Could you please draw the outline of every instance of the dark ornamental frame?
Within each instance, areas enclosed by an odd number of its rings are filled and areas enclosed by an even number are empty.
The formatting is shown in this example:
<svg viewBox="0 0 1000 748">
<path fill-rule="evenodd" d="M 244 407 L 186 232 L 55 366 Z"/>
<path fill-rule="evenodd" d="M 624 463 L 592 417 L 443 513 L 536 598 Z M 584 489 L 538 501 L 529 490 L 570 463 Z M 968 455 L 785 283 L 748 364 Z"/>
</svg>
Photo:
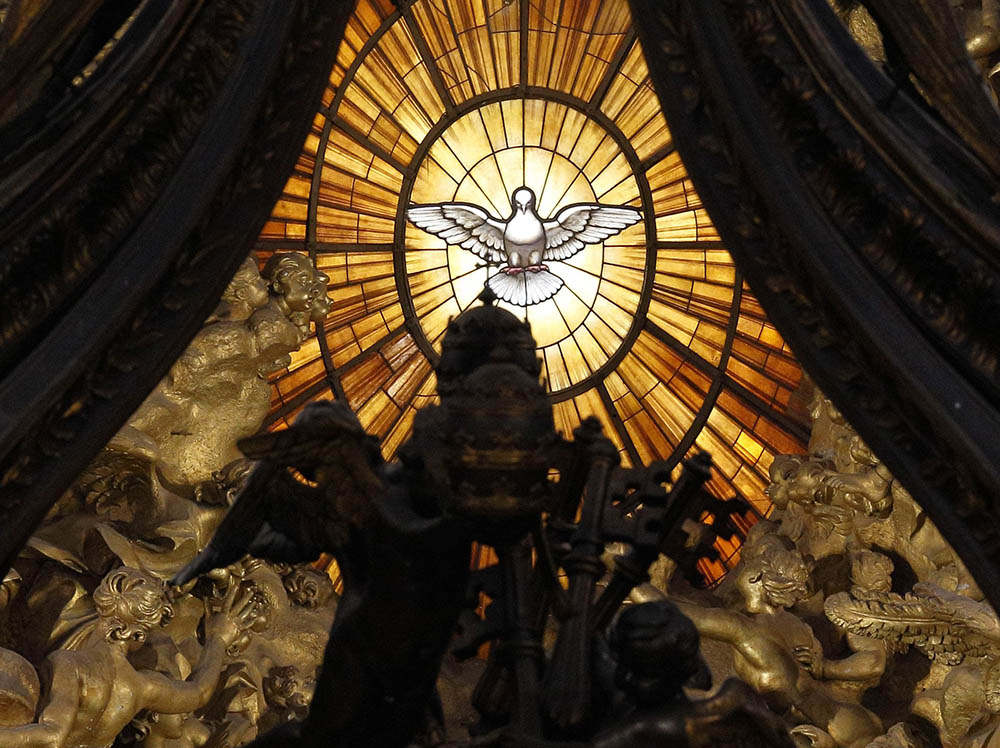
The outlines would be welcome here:
<svg viewBox="0 0 1000 748">
<path fill-rule="evenodd" d="M 954 545 L 994 606 L 1000 607 L 1000 319 L 1000 186 L 996 177 L 926 104 L 899 91 L 854 42 L 825 2 L 802 0 L 630 0 L 652 78 L 683 160 L 729 251 L 772 320 L 804 366 Z M 915 55 L 935 45 L 912 29 L 902 29 L 902 46 Z"/>
<path fill-rule="evenodd" d="M 47 510 L 154 387 L 191 338 L 250 249 L 300 151 L 354 4 L 329 0 L 182 0 L 144 5 L 123 38 L 91 76 L 42 113 L 30 107 L 0 131 L 0 471 L 0 573 L 4 572 Z"/>
</svg>

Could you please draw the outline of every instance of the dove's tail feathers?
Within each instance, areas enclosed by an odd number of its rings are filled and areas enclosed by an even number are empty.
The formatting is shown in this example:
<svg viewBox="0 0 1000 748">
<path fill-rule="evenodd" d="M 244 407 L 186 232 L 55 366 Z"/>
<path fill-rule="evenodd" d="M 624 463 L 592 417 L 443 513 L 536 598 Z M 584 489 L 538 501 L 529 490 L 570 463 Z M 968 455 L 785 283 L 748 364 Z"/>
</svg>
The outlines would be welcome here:
<svg viewBox="0 0 1000 748">
<path fill-rule="evenodd" d="M 542 302 L 554 296 L 562 287 L 564 283 L 562 279 L 546 270 L 533 271 L 527 270 L 516 274 L 498 273 L 487 280 L 487 285 L 499 299 L 516 306 L 526 306 Z"/>
</svg>

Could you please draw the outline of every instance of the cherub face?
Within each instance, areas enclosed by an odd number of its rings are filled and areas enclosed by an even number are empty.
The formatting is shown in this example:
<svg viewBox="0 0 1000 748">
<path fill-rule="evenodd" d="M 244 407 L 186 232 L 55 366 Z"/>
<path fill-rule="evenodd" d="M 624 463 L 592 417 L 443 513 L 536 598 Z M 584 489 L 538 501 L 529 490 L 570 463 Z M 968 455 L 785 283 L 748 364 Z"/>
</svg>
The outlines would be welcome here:
<svg viewBox="0 0 1000 748">
<path fill-rule="evenodd" d="M 165 622 L 172 614 L 172 609 L 167 600 L 165 588 L 160 580 L 136 569 L 121 567 L 107 574 L 93 594 L 96 609 L 101 621 L 107 641 L 127 641 L 133 647 L 142 646 L 149 631 Z"/>
<path fill-rule="evenodd" d="M 887 593 L 891 591 L 894 566 L 890 558 L 880 553 L 864 550 L 853 555 L 851 559 L 851 579 L 855 586 L 864 591 L 868 592 Z"/>
<path fill-rule="evenodd" d="M 265 274 L 270 280 L 272 290 L 281 297 L 288 311 L 293 314 L 299 313 L 312 320 L 324 316 L 329 310 L 329 301 L 326 296 L 327 286 L 329 279 L 327 275 L 315 269 L 309 257 L 296 253 L 290 253 L 273 257 L 265 268 Z"/>
<path fill-rule="evenodd" d="M 240 267 L 225 291 L 222 298 L 226 301 L 242 303 L 251 309 L 259 308 L 266 303 L 268 296 L 267 284 L 258 271 L 256 261 L 249 257 Z"/>
<path fill-rule="evenodd" d="M 271 289 L 278 298 L 279 306 L 284 314 L 298 327 L 303 336 L 308 335 L 309 321 L 320 323 L 330 311 L 331 302 L 327 295 L 329 276 L 316 269 L 309 258 L 299 253 L 273 255 L 263 270 L 263 276 L 269 280 Z"/>
<path fill-rule="evenodd" d="M 311 302 L 311 312 L 310 317 L 313 322 L 321 323 L 330 311 L 333 303 L 327 295 L 327 292 L 330 279 L 328 275 L 316 269 L 315 274 L 315 278 L 312 289 Z"/>
<path fill-rule="evenodd" d="M 298 714 L 303 714 L 308 708 L 313 696 L 315 688 L 315 679 L 303 679 L 293 665 L 285 667 L 273 667 L 263 682 L 265 698 L 270 706 L 278 708 L 283 708 Z"/>
<path fill-rule="evenodd" d="M 311 309 L 315 294 L 315 272 L 311 264 L 306 258 L 300 255 L 289 255 L 286 260 L 279 265 L 273 280 L 274 288 L 284 299 L 289 308 L 293 311 L 306 311 Z"/>
<path fill-rule="evenodd" d="M 810 571 L 808 565 L 796 551 L 776 551 L 772 556 L 755 559 L 747 564 L 737 581 L 739 589 L 744 596 L 746 608 L 751 612 L 760 612 L 765 604 L 775 608 L 788 608 L 808 596 Z"/>
<path fill-rule="evenodd" d="M 822 480 L 826 473 L 825 466 L 808 458 L 796 455 L 780 455 L 775 457 L 769 470 L 771 483 L 764 491 L 777 508 L 785 508 L 791 500 L 806 503 L 814 502 L 827 503 L 829 498 Z"/>
</svg>

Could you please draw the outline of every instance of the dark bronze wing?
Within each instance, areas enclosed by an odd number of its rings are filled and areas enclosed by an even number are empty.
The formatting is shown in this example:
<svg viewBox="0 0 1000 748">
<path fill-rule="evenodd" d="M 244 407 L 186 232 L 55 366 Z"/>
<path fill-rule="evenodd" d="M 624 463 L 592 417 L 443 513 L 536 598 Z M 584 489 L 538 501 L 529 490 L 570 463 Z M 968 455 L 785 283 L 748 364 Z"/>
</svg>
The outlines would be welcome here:
<svg viewBox="0 0 1000 748">
<path fill-rule="evenodd" d="M 324 549 L 316 550 L 314 537 L 296 537 L 296 533 L 286 534 L 289 528 L 316 525 L 311 520 L 322 500 L 322 490 L 299 482 L 282 466 L 263 462 L 257 464 L 206 548 L 171 580 L 171 584 L 181 585 L 210 570 L 230 565 L 248 554 L 268 560 L 295 563 L 315 560 Z M 276 528 L 272 519 L 281 513 L 286 514 L 281 529 Z"/>
<path fill-rule="evenodd" d="M 307 516 L 282 512 L 274 516 L 273 526 L 284 528 L 286 522 L 298 523 L 301 518 L 313 523 L 302 532 L 316 532 L 316 522 L 327 525 L 329 533 L 334 525 L 344 522 L 358 526 L 366 524 L 373 515 L 375 505 L 384 489 L 376 471 L 383 463 L 377 439 L 367 434 L 347 404 L 339 401 L 319 401 L 308 405 L 292 427 L 287 430 L 258 435 L 240 441 L 239 446 L 248 457 L 294 468 L 302 477 L 324 489 L 325 500 Z M 286 530 L 291 535 L 300 534 L 293 527 Z"/>
<path fill-rule="evenodd" d="M 231 564 L 247 554 L 274 561 L 293 563 L 315 560 L 322 552 L 334 552 L 346 536 L 347 524 L 362 525 L 372 517 L 382 486 L 375 470 L 382 461 L 377 442 L 364 431 L 356 417 L 345 403 L 325 401 L 309 404 L 290 429 L 255 436 L 240 441 L 239 446 L 248 457 L 259 461 L 215 535 L 203 552 L 171 581 L 181 584 L 208 570 Z"/>
</svg>

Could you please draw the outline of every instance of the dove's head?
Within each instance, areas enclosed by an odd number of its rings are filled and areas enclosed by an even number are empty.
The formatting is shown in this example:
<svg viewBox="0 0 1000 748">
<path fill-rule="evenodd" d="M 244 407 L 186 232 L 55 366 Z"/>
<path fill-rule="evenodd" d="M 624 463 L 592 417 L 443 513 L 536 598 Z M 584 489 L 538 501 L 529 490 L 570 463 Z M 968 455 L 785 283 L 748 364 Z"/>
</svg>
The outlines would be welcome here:
<svg viewBox="0 0 1000 748">
<path fill-rule="evenodd" d="M 535 196 L 532 190 L 526 187 L 520 187 L 514 191 L 511 198 L 514 208 L 515 214 L 527 213 L 533 209 L 535 204 Z"/>
</svg>

